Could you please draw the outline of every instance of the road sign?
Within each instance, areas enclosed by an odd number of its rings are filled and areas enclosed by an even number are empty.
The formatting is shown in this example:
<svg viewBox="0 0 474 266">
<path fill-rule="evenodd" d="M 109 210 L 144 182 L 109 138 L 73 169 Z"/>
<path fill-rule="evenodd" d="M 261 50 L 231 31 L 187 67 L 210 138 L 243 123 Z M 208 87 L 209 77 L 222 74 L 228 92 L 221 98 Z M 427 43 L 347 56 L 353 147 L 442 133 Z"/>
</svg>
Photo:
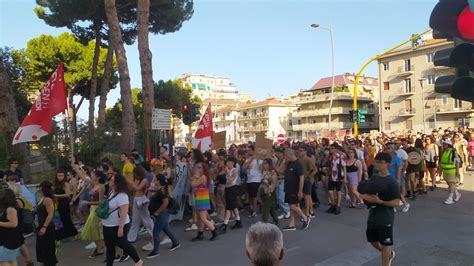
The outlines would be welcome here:
<svg viewBox="0 0 474 266">
<path fill-rule="evenodd" d="M 277 135 L 277 140 L 279 144 L 280 142 L 280 144 L 285 142 L 285 138 L 284 134 L 281 134 L 281 133 Z"/>
<path fill-rule="evenodd" d="M 171 113 L 169 109 L 162 109 L 154 108 L 152 114 L 152 130 L 170 130 L 171 128 L 171 116 L 170 118 Z"/>
</svg>

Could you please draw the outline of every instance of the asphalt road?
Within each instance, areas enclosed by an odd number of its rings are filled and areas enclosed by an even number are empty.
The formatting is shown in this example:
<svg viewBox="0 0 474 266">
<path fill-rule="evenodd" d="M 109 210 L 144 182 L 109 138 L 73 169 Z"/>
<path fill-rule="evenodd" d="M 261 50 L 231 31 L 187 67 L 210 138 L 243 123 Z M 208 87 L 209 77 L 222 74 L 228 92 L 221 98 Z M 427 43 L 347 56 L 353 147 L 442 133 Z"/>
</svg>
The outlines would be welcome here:
<svg viewBox="0 0 474 266">
<path fill-rule="evenodd" d="M 394 229 L 394 248 L 397 254 L 393 265 L 441 265 L 463 265 L 470 266 L 474 265 L 474 174 L 470 174 L 466 177 L 465 187 L 461 189 L 462 197 L 458 203 L 449 206 L 442 203 L 447 196 L 446 185 L 442 185 L 435 191 L 419 197 L 411 203 L 412 207 L 408 213 L 397 212 Z M 380 265 L 380 255 L 366 242 L 365 235 L 366 220 L 368 212 L 364 209 L 349 209 L 344 201 L 341 215 L 325 214 L 326 205 L 322 206 L 318 210 L 308 229 L 284 233 L 285 256 L 282 265 L 309 265 Z M 226 234 L 220 235 L 216 241 L 205 241 L 194 243 L 190 241 L 196 232 L 183 232 L 188 223 L 184 222 L 173 222 L 172 226 L 182 244 L 181 248 L 172 252 L 168 251 L 170 245 L 161 245 L 161 256 L 150 260 L 145 258 L 147 252 L 138 250 L 146 265 L 242 265 L 249 265 L 244 246 L 245 233 L 249 226 L 260 219 L 260 215 L 252 219 L 246 219 L 247 213 L 242 213 L 244 228 L 239 230 L 229 230 Z M 63 244 L 58 265 L 103 265 L 104 256 L 93 259 L 87 259 L 90 251 L 83 248 L 89 243 L 82 241 L 70 241 Z M 34 256 L 35 237 L 30 237 L 27 242 Z M 138 248 L 147 243 L 143 237 L 135 244 Z M 134 265 L 131 260 L 124 263 L 117 263 L 114 265 Z M 287 220 L 281 220 L 280 227 L 287 226 Z M 208 231 L 204 236 L 209 237 Z"/>
</svg>

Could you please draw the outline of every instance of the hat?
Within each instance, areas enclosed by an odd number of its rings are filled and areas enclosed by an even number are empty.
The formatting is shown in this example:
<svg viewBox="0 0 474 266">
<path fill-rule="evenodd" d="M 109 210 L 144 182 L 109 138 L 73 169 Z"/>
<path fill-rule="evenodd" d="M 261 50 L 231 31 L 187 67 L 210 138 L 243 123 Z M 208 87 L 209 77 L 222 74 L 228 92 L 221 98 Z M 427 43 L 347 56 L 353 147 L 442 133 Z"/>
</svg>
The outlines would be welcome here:
<svg viewBox="0 0 474 266">
<path fill-rule="evenodd" d="M 443 144 L 451 145 L 452 147 L 453 144 L 451 140 L 445 140 L 444 139 Z"/>
</svg>

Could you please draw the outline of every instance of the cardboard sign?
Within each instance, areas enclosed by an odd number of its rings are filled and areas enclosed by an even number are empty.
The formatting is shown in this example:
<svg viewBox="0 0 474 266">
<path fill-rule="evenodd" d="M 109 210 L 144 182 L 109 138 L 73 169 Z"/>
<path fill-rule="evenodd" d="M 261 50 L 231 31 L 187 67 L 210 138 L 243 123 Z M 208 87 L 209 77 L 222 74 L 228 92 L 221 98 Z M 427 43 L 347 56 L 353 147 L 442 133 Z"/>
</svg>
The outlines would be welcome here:
<svg viewBox="0 0 474 266">
<path fill-rule="evenodd" d="M 213 149 L 217 150 L 221 149 L 225 149 L 226 147 L 226 131 L 220 131 L 222 132 L 218 132 L 214 133 L 214 140 Z"/>
<path fill-rule="evenodd" d="M 254 155 L 256 159 L 260 159 L 262 160 L 271 156 L 273 141 L 265 138 L 265 132 L 261 132 L 256 134 L 255 154 Z"/>
</svg>

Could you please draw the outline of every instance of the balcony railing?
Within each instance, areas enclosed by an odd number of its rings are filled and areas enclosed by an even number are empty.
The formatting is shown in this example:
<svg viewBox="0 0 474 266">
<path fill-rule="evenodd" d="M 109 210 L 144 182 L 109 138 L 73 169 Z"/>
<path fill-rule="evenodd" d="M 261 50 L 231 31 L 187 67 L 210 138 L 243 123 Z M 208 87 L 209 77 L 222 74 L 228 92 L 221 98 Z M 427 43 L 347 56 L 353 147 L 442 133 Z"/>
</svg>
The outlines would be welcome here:
<svg viewBox="0 0 474 266">
<path fill-rule="evenodd" d="M 412 107 L 413 108 L 401 108 L 399 112 L 399 116 L 414 116 L 416 113 L 416 109 Z"/>
<path fill-rule="evenodd" d="M 404 66 L 402 66 L 398 67 L 397 72 L 399 76 L 408 76 L 413 74 L 415 69 L 413 64 L 409 66 L 411 67 L 407 68 Z"/>
<path fill-rule="evenodd" d="M 243 131 L 253 132 L 260 131 L 266 131 L 268 130 L 268 126 L 257 125 L 259 126 L 244 127 L 240 127 L 240 130 Z"/>
<path fill-rule="evenodd" d="M 254 119 L 267 118 L 269 117 L 268 113 L 260 113 L 256 114 L 253 114 L 245 116 L 239 116 L 238 120 L 250 120 Z"/>
<path fill-rule="evenodd" d="M 441 114 L 458 113 L 474 112 L 474 110 L 471 103 L 467 103 L 463 102 L 463 106 L 456 108 L 452 105 L 450 105 L 436 106 L 436 108 L 437 114 Z"/>
<path fill-rule="evenodd" d="M 415 93 L 415 87 L 405 88 L 406 87 L 401 87 L 400 89 L 399 87 L 398 94 L 400 95 L 407 96 L 414 95 Z"/>
<path fill-rule="evenodd" d="M 293 112 L 293 117 L 308 117 L 323 116 L 327 116 L 329 113 L 329 108 L 321 108 L 323 109 L 306 110 L 302 110 Z M 345 114 L 349 115 L 349 111 L 352 110 L 352 107 L 333 107 L 332 110 L 332 114 L 334 115 L 338 115 Z M 374 114 L 375 112 L 373 108 L 369 108 L 368 110 L 368 114 Z M 358 107 L 360 108 L 358 109 L 366 109 L 364 108 Z"/>
<path fill-rule="evenodd" d="M 329 101 L 331 96 L 331 93 L 320 93 L 322 94 L 318 94 L 306 96 L 302 96 L 296 99 L 299 103 L 320 102 L 325 101 Z M 353 97 L 353 92 L 351 91 L 349 92 L 334 92 L 334 95 L 333 100 L 344 99 L 351 100 Z M 358 91 L 357 96 L 358 96 L 358 100 L 364 100 L 371 101 L 373 96 L 373 94 L 361 91 Z"/>
</svg>

